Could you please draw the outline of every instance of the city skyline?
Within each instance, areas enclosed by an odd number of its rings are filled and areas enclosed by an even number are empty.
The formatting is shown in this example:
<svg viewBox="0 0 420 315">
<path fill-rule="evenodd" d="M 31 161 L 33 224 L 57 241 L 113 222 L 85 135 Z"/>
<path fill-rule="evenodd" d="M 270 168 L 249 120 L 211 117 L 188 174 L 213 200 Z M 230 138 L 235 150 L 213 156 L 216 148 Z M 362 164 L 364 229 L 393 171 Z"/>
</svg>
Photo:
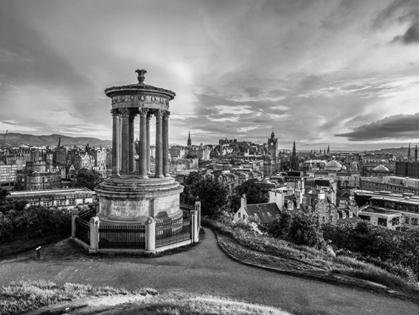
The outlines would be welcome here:
<svg viewBox="0 0 420 315">
<path fill-rule="evenodd" d="M 0 1 L 0 101 L 2 112 L 0 131 L 40 134 L 58 134 L 111 139 L 110 99 L 105 96 L 104 89 L 111 86 L 136 83 L 135 69 L 147 69 L 145 83 L 172 90 L 178 95 L 171 103 L 170 142 L 185 145 L 190 130 L 193 144 L 212 143 L 225 138 L 265 143 L 273 128 L 281 148 L 290 148 L 294 139 L 301 150 L 326 148 L 360 150 L 402 146 L 410 143 L 418 143 L 419 132 L 418 99 L 418 1 L 189 1 L 91 1 L 82 3 L 42 0 L 36 2 Z"/>
</svg>

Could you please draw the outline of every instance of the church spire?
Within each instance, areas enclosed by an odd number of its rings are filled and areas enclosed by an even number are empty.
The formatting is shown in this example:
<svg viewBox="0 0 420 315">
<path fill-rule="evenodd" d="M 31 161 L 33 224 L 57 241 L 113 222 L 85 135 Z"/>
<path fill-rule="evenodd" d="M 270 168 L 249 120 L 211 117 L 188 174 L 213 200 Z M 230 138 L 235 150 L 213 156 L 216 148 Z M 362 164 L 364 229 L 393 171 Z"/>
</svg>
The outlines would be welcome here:
<svg viewBox="0 0 420 315">
<path fill-rule="evenodd" d="M 187 143 L 187 146 L 191 146 L 191 142 L 190 131 L 189 132 Z"/>
</svg>

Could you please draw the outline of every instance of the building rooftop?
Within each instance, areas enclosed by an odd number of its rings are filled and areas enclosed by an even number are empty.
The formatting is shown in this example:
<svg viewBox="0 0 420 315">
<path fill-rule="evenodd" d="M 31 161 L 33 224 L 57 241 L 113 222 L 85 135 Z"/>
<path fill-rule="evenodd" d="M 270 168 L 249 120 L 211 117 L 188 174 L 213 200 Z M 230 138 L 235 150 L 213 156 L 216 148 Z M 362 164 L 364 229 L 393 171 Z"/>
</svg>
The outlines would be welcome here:
<svg viewBox="0 0 420 315">
<path fill-rule="evenodd" d="M 262 204 L 250 204 L 245 207 L 245 210 L 249 216 L 253 216 L 256 215 L 260 220 L 261 224 L 269 223 L 275 220 L 280 213 L 280 209 L 278 207 L 276 203 L 264 203 Z"/>
<path fill-rule="evenodd" d="M 87 189 L 89 188 L 82 187 L 78 187 L 80 188 L 59 189 L 43 190 L 32 190 L 18 191 L 14 191 L 10 192 L 10 196 L 13 197 L 25 196 L 34 195 L 32 196 L 39 195 L 51 194 L 70 193 L 94 193 L 94 191 Z"/>
</svg>

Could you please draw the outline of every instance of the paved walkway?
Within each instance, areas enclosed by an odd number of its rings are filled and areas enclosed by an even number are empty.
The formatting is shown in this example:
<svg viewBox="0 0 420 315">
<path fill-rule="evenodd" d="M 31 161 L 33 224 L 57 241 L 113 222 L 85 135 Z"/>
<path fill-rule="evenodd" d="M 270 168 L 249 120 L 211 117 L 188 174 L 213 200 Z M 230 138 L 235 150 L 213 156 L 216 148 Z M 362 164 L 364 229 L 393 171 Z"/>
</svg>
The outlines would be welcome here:
<svg viewBox="0 0 420 315">
<path fill-rule="evenodd" d="M 276 273 L 243 265 L 230 260 L 218 247 L 213 232 L 205 228 L 205 238 L 199 245 L 188 251 L 167 256 L 150 259 L 130 257 L 88 257 L 81 255 L 59 259 L 47 257 L 44 261 L 38 261 L 24 255 L 12 259 L 0 261 L 0 285 L 5 285 L 14 280 L 23 279 L 44 279 L 63 284 L 67 282 L 89 284 L 96 286 L 120 286 L 129 289 L 144 287 L 154 288 L 161 292 L 171 291 L 192 292 L 226 297 L 277 307 L 295 314 L 388 314 L 392 315 L 403 314 L 418 314 L 419 310 L 417 304 L 383 296 L 368 291 L 353 289 Z"/>
</svg>

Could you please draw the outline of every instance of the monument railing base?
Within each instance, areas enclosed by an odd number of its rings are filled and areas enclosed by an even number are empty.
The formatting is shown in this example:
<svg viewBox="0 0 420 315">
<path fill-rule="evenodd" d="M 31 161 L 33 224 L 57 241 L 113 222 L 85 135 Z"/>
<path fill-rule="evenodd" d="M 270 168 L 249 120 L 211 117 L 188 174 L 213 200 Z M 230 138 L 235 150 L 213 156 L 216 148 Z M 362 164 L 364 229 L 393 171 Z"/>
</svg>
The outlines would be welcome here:
<svg viewBox="0 0 420 315">
<path fill-rule="evenodd" d="M 144 225 L 120 231 L 122 235 L 128 231 L 133 236 L 133 240 L 127 239 L 127 236 L 123 236 L 124 242 L 117 239 L 112 240 L 108 240 L 112 246 L 108 247 L 106 241 L 104 242 L 103 238 L 109 236 L 109 230 L 118 230 L 119 226 L 112 227 L 105 225 L 101 228 L 102 221 L 96 216 L 89 218 L 89 229 L 86 223 L 82 222 L 78 219 L 78 213 L 74 212 L 72 222 L 72 231 L 77 231 L 72 233 L 71 239 L 84 248 L 91 254 L 100 253 L 108 253 L 113 254 L 118 253 L 133 254 L 156 253 L 200 242 L 199 241 L 200 223 L 200 204 L 190 211 L 188 217 L 178 219 L 168 223 L 156 222 L 160 220 L 152 217 L 148 218 Z M 78 224 L 83 224 L 87 229 L 85 233 L 89 235 L 89 245 L 87 239 L 83 240 L 78 238 Z M 143 234 L 143 237 L 139 237 L 138 233 Z M 142 242 L 137 244 L 134 242 Z M 168 236 L 162 237 L 167 234 Z"/>
</svg>

